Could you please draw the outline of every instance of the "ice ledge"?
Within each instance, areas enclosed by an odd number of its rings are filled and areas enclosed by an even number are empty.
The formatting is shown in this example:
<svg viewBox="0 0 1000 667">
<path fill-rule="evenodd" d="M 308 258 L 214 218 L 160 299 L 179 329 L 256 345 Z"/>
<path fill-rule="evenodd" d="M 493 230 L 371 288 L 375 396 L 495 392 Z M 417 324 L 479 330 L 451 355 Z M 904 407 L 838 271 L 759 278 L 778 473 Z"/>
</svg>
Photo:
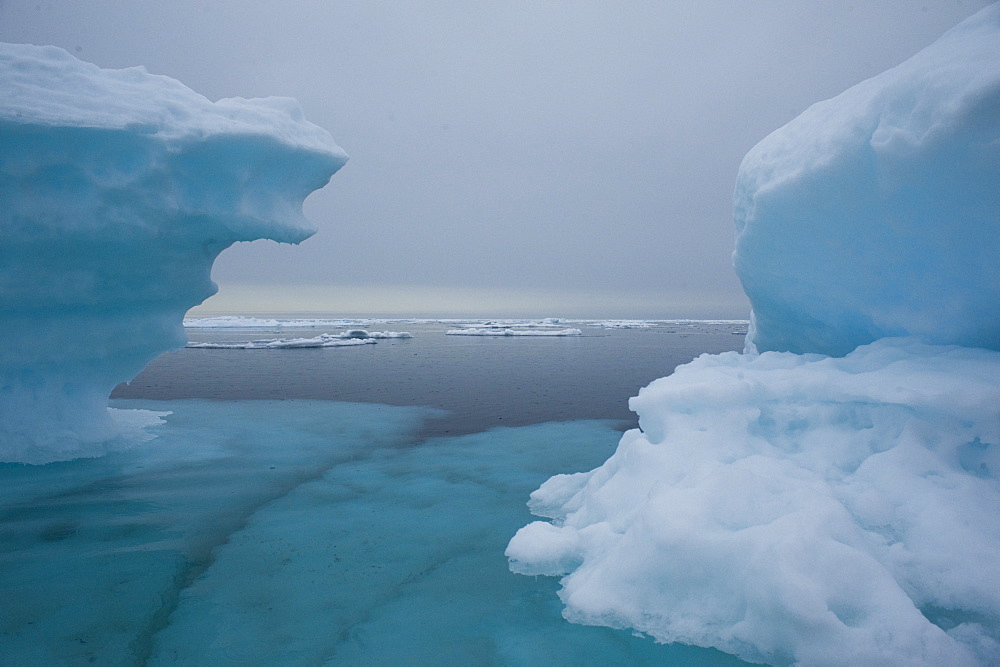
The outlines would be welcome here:
<svg viewBox="0 0 1000 667">
<path fill-rule="evenodd" d="M 323 129 L 305 121 L 295 101 L 279 99 L 210 101 L 171 78 L 148 74 L 142 68 L 103 70 L 54 47 L 0 44 L 0 139 L 6 147 L 0 159 L 0 263 L 0 341 L 0 461 L 20 461 L 48 457 L 25 455 L 34 446 L 58 458 L 74 458 L 74 446 L 115 438 L 118 430 L 106 411 L 107 396 L 116 384 L 130 379 L 162 351 L 184 346 L 183 314 L 217 291 L 209 276 L 214 257 L 234 242 L 266 238 L 296 244 L 316 231 L 302 216 L 302 201 L 323 185 L 348 159 Z"/>
</svg>

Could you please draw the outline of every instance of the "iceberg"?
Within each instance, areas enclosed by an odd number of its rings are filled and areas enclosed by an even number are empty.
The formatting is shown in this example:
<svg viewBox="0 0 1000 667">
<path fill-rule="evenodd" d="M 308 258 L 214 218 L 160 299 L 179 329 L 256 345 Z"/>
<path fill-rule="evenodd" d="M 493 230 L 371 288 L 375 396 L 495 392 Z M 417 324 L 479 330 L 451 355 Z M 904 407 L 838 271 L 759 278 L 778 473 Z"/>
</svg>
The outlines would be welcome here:
<svg viewBox="0 0 1000 667">
<path fill-rule="evenodd" d="M 753 662 L 772 664 L 866 664 L 949 665 L 1000 664 L 1000 268 L 996 262 L 1000 241 L 1000 4 L 974 15 L 905 63 L 810 109 L 749 151 L 738 175 L 733 210 L 737 231 L 734 265 L 754 308 L 745 352 L 702 356 L 642 389 L 630 402 L 640 427 L 625 433 L 610 460 L 590 472 L 554 476 L 530 496 L 529 508 L 542 519 L 519 529 L 506 551 L 513 572 L 561 577 L 564 617 L 576 623 L 634 629 L 660 642 L 713 647 Z"/>
<path fill-rule="evenodd" d="M 86 446 L 116 438 L 117 428 L 107 409 L 108 395 L 118 383 L 132 379 L 158 353 L 185 345 L 182 315 L 217 290 L 209 275 L 214 258 L 232 243 L 263 238 L 296 244 L 316 231 L 302 215 L 302 200 L 325 183 L 348 159 L 326 131 L 304 120 L 297 102 L 285 98 L 209 100 L 168 77 L 149 74 L 141 67 L 110 71 L 78 60 L 60 48 L 0 43 L 0 201 L 0 340 L 0 460 L 41 462 L 75 457 Z"/>
<path fill-rule="evenodd" d="M 1000 349 L 1000 275 L 995 266 L 1000 250 L 997 195 L 1000 179 L 1000 9 L 994 5 L 974 15 L 904 63 L 813 107 L 760 142 L 743 159 L 733 196 L 736 231 L 734 266 L 751 303 L 754 321 L 747 343 L 759 351 L 817 352 L 842 356 L 860 345 L 888 336 L 915 336 L 926 342 Z"/>
</svg>

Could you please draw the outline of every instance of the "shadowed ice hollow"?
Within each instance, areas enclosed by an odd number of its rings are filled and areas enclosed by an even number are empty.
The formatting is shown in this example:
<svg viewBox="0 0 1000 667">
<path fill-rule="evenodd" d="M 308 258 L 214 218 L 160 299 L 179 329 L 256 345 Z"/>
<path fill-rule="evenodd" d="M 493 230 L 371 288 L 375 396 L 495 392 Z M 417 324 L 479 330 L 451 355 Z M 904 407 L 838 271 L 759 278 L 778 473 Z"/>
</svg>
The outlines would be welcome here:
<svg viewBox="0 0 1000 667">
<path fill-rule="evenodd" d="M 1000 351 L 1000 4 L 968 19 L 911 60 L 811 109 L 755 146 L 744 160 L 735 191 L 736 267 L 755 311 L 745 354 L 705 355 L 646 387 L 630 402 L 641 427 L 624 435 L 614 456 L 593 472 L 555 476 L 531 495 L 530 507 L 542 520 L 520 529 L 506 551 L 514 572 L 561 576 L 564 616 L 577 623 L 637 629 L 660 641 L 712 646 L 754 662 L 774 664 L 1000 664 Z"/>
<path fill-rule="evenodd" d="M 152 75 L 141 68 L 108 71 L 80 61 L 59 48 L 4 44 L 0 46 L 0 251 L 0 421 L 0 460 L 37 463 L 102 452 L 118 432 L 106 409 L 108 393 L 120 382 L 130 380 L 158 353 L 185 345 L 182 315 L 216 291 L 209 272 L 216 256 L 233 242 L 266 238 L 295 244 L 315 232 L 300 211 L 305 196 L 324 185 L 347 159 L 326 131 L 305 121 L 296 101 L 283 98 L 209 100 L 168 77 Z"/>
</svg>

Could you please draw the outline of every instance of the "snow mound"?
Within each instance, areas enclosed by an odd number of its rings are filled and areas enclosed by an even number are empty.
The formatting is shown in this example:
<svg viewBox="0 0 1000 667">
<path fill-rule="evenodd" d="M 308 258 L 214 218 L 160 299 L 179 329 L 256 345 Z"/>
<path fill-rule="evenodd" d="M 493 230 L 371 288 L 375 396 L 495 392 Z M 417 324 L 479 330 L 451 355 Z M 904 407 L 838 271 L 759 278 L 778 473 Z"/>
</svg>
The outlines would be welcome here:
<svg viewBox="0 0 1000 667">
<path fill-rule="evenodd" d="M 857 346 L 887 336 L 917 336 L 928 342 L 1000 349 L 1000 276 L 996 260 L 1000 250 L 1000 8 L 995 5 L 974 15 L 906 62 L 813 107 L 760 142 L 743 158 L 733 198 L 737 233 L 734 265 L 753 307 L 754 324 L 747 342 L 756 349 L 843 355 Z"/>
<path fill-rule="evenodd" d="M 103 70 L 54 47 L 0 44 L 0 202 L 0 340 L 0 460 L 22 460 L 21 452 L 37 450 L 32 459 L 71 458 L 76 447 L 115 438 L 117 429 L 105 406 L 114 385 L 132 378 L 157 354 L 185 344 L 183 314 L 217 290 L 209 275 L 214 258 L 231 243 L 262 238 L 298 243 L 315 231 L 302 215 L 301 202 L 343 165 L 347 158 L 324 130 L 305 121 L 295 101 L 282 98 L 209 100 L 167 77 L 148 74 L 144 69 Z"/>
<path fill-rule="evenodd" d="M 531 496 L 531 511 L 554 521 L 532 523 L 519 531 L 506 550 L 514 572 L 564 576 L 561 597 L 572 622 L 634 628 L 662 641 L 715 647 L 748 660 L 777 664 L 967 664 L 1000 660 L 997 628 L 1000 621 L 1000 402 L 1000 353 L 952 346 L 930 346 L 908 339 L 885 339 L 840 358 L 784 353 L 705 355 L 641 390 L 629 405 L 640 415 L 640 429 L 625 434 L 614 456 L 593 472 L 553 477 Z"/>
</svg>

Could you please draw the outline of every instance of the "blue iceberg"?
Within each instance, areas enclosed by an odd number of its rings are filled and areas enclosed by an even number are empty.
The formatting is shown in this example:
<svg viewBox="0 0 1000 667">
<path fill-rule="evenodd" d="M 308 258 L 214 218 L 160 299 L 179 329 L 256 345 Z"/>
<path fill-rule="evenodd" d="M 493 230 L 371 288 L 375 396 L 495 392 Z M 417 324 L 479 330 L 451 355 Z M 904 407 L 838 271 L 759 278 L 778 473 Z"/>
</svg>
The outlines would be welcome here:
<svg viewBox="0 0 1000 667">
<path fill-rule="evenodd" d="M 36 463 L 99 454 L 111 446 L 120 430 L 107 409 L 107 396 L 118 383 L 132 379 L 154 356 L 187 342 L 181 323 L 185 312 L 215 292 L 209 273 L 216 255 L 235 242 L 264 238 L 295 244 L 315 232 L 300 210 L 305 196 L 324 185 L 347 159 L 326 131 L 305 121 L 296 101 L 283 98 L 209 100 L 168 77 L 152 75 L 141 68 L 108 71 L 80 61 L 59 48 L 1 44 L 0 53 L 0 195 L 0 341 L 0 460 Z"/>
<path fill-rule="evenodd" d="M 844 355 L 858 346 L 889 336 L 915 336 L 926 342 L 1000 350 L 1000 273 L 996 269 L 1000 238 L 997 233 L 1000 166 L 1000 10 L 995 5 L 978 13 L 902 64 L 813 107 L 760 142 L 743 158 L 733 198 L 736 235 L 734 266 L 753 307 L 753 326 L 748 340 L 755 349 Z"/>
</svg>

